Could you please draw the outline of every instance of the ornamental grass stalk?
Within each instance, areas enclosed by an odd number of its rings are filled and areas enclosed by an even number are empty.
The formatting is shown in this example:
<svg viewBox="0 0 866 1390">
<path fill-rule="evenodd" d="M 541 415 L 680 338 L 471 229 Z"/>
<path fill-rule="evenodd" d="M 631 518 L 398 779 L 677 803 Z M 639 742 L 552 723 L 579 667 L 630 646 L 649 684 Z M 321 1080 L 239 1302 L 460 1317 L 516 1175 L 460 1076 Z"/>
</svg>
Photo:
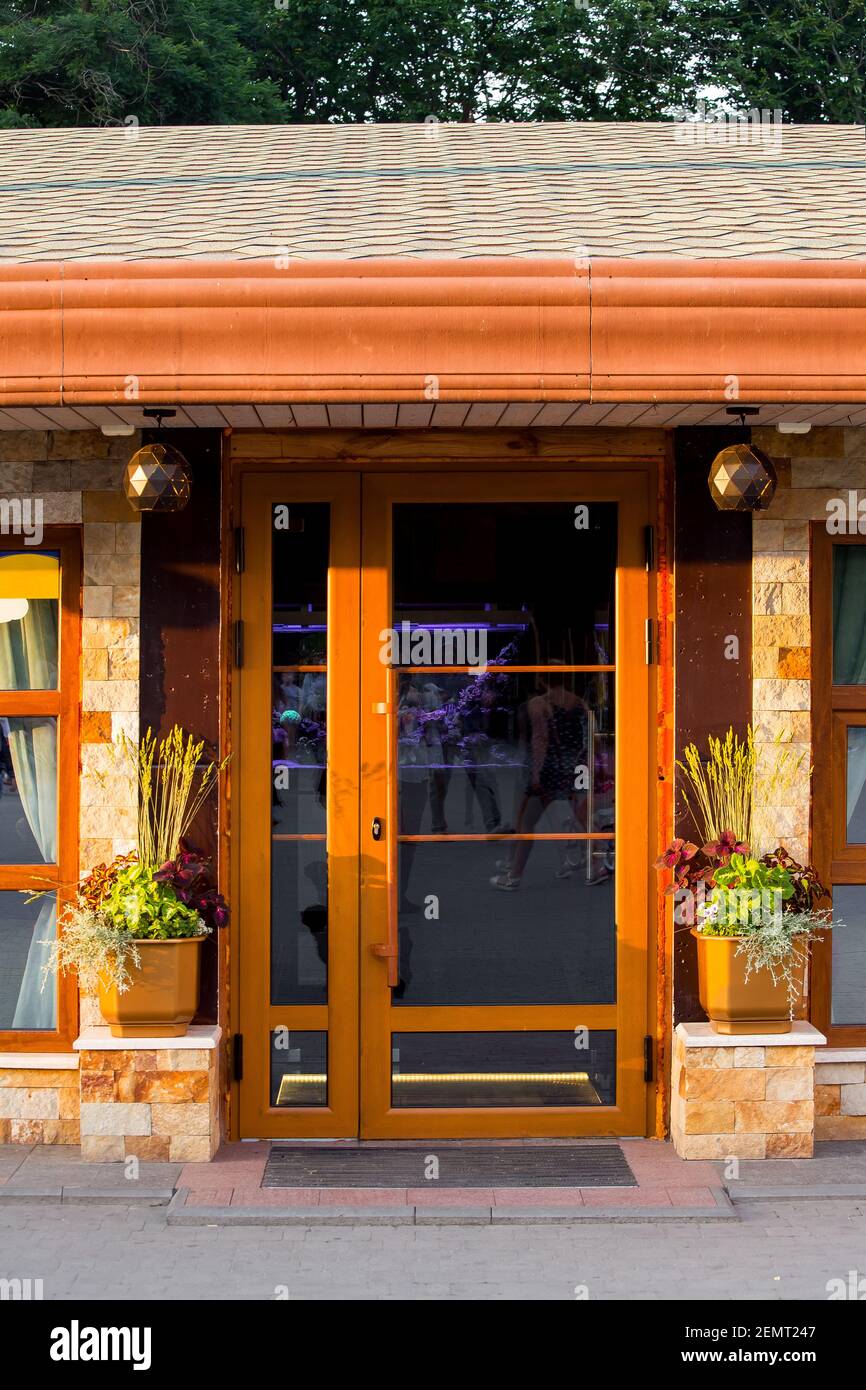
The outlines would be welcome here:
<svg viewBox="0 0 866 1390">
<path fill-rule="evenodd" d="M 124 736 L 122 743 L 124 753 L 136 764 L 139 791 L 138 822 L 138 855 L 140 864 L 147 870 L 155 871 L 174 857 L 183 838 L 227 763 L 202 762 L 205 741 L 196 741 L 176 724 L 164 739 L 158 741 L 150 727 L 137 745 Z"/>
<path fill-rule="evenodd" d="M 787 795 L 800 773 L 806 756 L 805 752 L 796 754 L 781 733 L 774 738 L 775 756 L 767 766 L 759 766 L 759 750 L 750 725 L 743 740 L 730 727 L 723 739 L 709 736 L 708 755 L 704 759 L 695 744 L 688 745 L 676 765 L 683 775 L 683 796 L 699 834 L 703 835 L 705 844 L 720 842 L 727 833 L 759 854 L 776 847 L 777 835 L 762 824 L 775 807 L 786 804 Z M 768 833 L 771 843 L 756 846 L 756 838 L 763 839 Z"/>
<path fill-rule="evenodd" d="M 683 760 L 676 763 L 684 778 L 683 795 L 694 822 L 705 843 L 718 841 L 725 832 L 732 832 L 736 839 L 751 846 L 752 840 L 753 803 L 757 755 L 753 733 L 750 726 L 743 741 L 730 727 L 723 740 L 710 736 L 708 740 L 709 756 L 704 760 L 695 744 L 690 744 L 684 749 Z"/>
</svg>

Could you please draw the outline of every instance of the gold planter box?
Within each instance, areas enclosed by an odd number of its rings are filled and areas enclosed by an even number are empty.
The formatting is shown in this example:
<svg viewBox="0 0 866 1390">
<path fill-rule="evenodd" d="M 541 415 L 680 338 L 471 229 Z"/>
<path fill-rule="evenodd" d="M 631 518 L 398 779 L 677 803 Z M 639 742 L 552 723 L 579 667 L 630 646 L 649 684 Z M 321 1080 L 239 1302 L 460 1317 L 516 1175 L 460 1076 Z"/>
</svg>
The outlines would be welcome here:
<svg viewBox="0 0 866 1390">
<path fill-rule="evenodd" d="M 185 1035 L 198 1007 L 200 968 L 200 950 L 204 937 L 138 942 L 141 960 L 141 970 L 131 970 L 132 985 L 122 994 L 114 986 L 106 987 L 100 982 L 98 992 L 100 1010 L 114 1037 L 177 1037 Z"/>
<path fill-rule="evenodd" d="M 746 954 L 737 950 L 742 937 L 709 937 L 693 929 L 692 934 L 697 942 L 700 1000 L 714 1031 L 726 1035 L 781 1034 L 790 1032 L 792 1027 L 787 986 L 783 979 L 774 980 L 768 968 L 755 971 L 746 980 Z M 803 998 L 807 952 L 798 949 L 795 976 L 799 999 Z"/>
</svg>

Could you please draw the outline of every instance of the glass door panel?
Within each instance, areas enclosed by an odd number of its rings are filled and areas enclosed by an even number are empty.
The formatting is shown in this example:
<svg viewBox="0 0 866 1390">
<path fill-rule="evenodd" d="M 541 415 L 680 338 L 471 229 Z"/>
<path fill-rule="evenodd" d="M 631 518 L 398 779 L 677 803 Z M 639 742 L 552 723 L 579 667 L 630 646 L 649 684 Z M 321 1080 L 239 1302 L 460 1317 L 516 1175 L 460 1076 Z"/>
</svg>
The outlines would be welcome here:
<svg viewBox="0 0 866 1390">
<path fill-rule="evenodd" d="M 645 477 L 563 475 L 365 479 L 362 663 L 362 822 L 378 823 L 362 910 L 365 942 L 363 1132 L 372 1137 L 528 1133 L 642 1132 L 644 1092 L 640 1064 L 646 994 L 648 676 L 643 654 L 648 593 L 642 546 L 648 503 Z M 637 870 L 628 884 L 616 882 L 617 850 Z M 625 782 L 626 807 L 615 803 L 616 781 Z M 616 709 L 628 711 L 628 723 L 617 728 Z"/>
<path fill-rule="evenodd" d="M 240 984 L 244 1079 L 241 1089 L 241 1132 L 246 1135 L 348 1135 L 357 1132 L 357 851 L 358 671 L 357 664 L 359 507 L 357 478 L 273 474 L 244 477 L 245 565 L 240 579 L 241 661 L 236 677 L 238 727 L 243 731 L 239 763 L 239 853 Z M 341 711 L 336 724 L 327 717 L 331 707 Z"/>
</svg>

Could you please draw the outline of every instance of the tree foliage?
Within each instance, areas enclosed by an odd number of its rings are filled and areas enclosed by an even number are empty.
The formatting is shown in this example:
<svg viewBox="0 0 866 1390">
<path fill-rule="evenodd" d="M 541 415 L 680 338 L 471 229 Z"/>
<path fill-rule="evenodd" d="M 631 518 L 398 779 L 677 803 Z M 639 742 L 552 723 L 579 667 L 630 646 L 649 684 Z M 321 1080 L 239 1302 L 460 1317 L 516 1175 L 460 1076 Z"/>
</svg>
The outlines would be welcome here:
<svg viewBox="0 0 866 1390">
<path fill-rule="evenodd" d="M 803 121 L 863 121 L 866 72 L 866 0 L 489 0 L 162 0 L 0 0 L 0 125 L 74 126 L 120 123 L 162 124 L 450 120 L 647 120 L 692 110 L 703 93 L 729 109 L 780 108 L 788 119 Z"/>
</svg>

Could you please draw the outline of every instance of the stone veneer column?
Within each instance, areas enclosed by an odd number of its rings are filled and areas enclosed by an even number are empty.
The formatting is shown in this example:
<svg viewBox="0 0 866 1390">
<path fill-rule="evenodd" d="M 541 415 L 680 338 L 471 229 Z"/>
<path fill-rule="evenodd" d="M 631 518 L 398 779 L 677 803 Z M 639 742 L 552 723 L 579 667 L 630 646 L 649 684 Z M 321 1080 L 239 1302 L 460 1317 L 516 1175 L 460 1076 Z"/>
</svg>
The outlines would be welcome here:
<svg viewBox="0 0 866 1390">
<path fill-rule="evenodd" d="M 807 1022 L 795 1021 L 789 1034 L 724 1035 L 713 1032 L 709 1023 L 679 1024 L 675 1031 L 671 1110 L 671 1133 L 676 1151 L 682 1158 L 715 1159 L 811 1158 L 813 1152 L 815 1047 L 827 1040 Z"/>
<path fill-rule="evenodd" d="M 192 1026 L 183 1038 L 113 1038 L 107 1027 L 86 1028 L 74 1044 L 80 1058 L 80 1096 L 81 1158 L 87 1161 L 111 1161 L 135 1157 L 141 1160 L 188 1162 L 210 1160 L 216 1151 L 220 1140 L 218 1027 Z"/>
<path fill-rule="evenodd" d="M 866 498 L 866 429 L 816 428 L 806 435 L 783 435 L 770 428 L 753 430 L 753 441 L 775 459 L 780 482 L 769 510 L 753 515 L 753 722 L 759 755 L 759 775 L 771 774 L 778 755 L 775 738 L 790 741 L 795 756 L 803 755 L 802 767 L 793 784 L 767 798 L 756 825 L 756 844 L 761 853 L 781 841 L 802 862 L 809 863 L 811 722 L 810 521 L 827 522 L 827 505 L 833 498 L 847 499 L 849 491 L 855 491 L 859 500 Z"/>
</svg>

